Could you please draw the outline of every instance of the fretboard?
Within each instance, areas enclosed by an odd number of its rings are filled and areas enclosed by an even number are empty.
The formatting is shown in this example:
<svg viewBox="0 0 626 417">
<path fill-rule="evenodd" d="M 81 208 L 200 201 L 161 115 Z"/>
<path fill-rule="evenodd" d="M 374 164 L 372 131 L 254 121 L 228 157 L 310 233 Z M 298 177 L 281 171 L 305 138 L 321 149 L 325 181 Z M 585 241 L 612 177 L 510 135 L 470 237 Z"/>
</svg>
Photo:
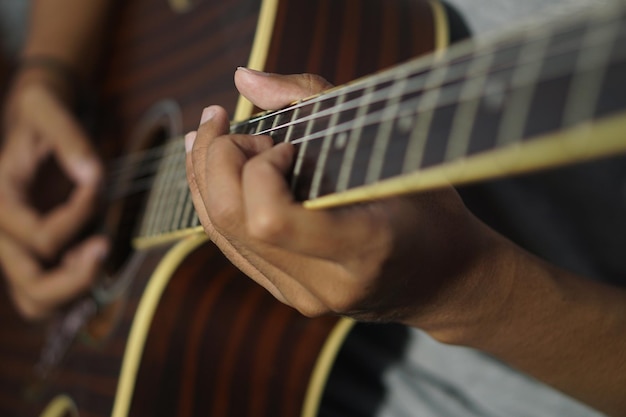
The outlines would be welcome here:
<svg viewBox="0 0 626 417">
<path fill-rule="evenodd" d="M 258 115 L 249 120 L 231 125 L 231 132 L 269 135 L 277 142 L 292 142 L 298 149 L 290 181 L 295 197 L 310 207 L 325 207 L 427 189 L 447 184 L 458 184 L 564 164 L 626 151 L 626 138 L 621 137 L 625 128 L 626 92 L 626 3 L 620 0 L 608 7 L 592 8 L 551 25 L 528 26 L 499 38 L 484 39 L 480 42 L 466 41 L 443 54 L 420 58 L 279 110 Z M 152 236 L 197 227 L 199 223 L 191 210 L 189 192 L 181 185 L 172 193 L 172 184 L 184 183 L 184 175 L 176 180 L 168 175 L 172 165 L 184 164 L 183 157 L 175 162 L 163 162 L 162 185 L 155 183 L 155 196 L 151 200 L 146 224 L 141 235 Z M 162 223 L 154 221 L 170 203 L 174 205 Z"/>
</svg>

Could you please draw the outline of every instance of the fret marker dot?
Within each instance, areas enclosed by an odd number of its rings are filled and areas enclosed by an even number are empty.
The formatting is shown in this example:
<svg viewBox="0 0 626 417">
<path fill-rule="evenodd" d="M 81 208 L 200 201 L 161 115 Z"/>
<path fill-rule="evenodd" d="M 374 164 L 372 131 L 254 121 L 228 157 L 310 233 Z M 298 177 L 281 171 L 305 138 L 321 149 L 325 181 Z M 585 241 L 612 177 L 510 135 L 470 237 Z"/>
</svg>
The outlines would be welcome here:
<svg viewBox="0 0 626 417">
<path fill-rule="evenodd" d="M 345 148 L 346 144 L 347 144 L 348 136 L 346 132 L 341 132 L 343 133 L 338 134 L 335 139 L 334 145 L 336 149 L 341 149 Z"/>
<path fill-rule="evenodd" d="M 413 126 L 413 116 L 409 114 L 400 117 L 397 122 L 397 126 L 400 131 L 405 134 L 410 132 Z"/>
<path fill-rule="evenodd" d="M 495 79 L 487 82 L 485 86 L 485 103 L 490 109 L 495 110 L 499 110 L 503 106 L 505 98 L 505 93 L 506 87 L 504 82 L 500 80 Z"/>
</svg>

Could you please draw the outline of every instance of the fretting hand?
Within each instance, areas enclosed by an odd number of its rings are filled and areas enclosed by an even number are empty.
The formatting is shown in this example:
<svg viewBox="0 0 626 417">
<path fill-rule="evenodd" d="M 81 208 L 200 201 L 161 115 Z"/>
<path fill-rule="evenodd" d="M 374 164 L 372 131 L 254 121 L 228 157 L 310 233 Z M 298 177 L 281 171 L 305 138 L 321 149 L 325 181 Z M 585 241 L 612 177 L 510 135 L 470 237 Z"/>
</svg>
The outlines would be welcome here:
<svg viewBox="0 0 626 417">
<path fill-rule="evenodd" d="M 228 135 L 228 116 L 222 108 L 213 106 L 205 109 L 199 129 L 187 135 L 187 172 L 195 206 L 205 230 L 211 238 L 236 265 L 280 300 L 309 316 L 333 313 L 369 320 L 393 320 L 421 326 L 446 339 L 448 333 L 474 326 L 487 317 L 495 316 L 510 285 L 504 278 L 493 284 L 497 268 L 506 257 L 497 256 L 510 249 L 510 245 L 470 214 L 452 187 L 416 195 L 328 210 L 307 210 L 294 200 L 285 179 L 294 159 L 294 147 L 288 143 L 273 147 L 269 136 Z M 279 76 L 239 69 L 234 77 L 239 91 L 262 109 L 276 109 L 329 87 L 324 80 L 311 75 Z"/>
</svg>

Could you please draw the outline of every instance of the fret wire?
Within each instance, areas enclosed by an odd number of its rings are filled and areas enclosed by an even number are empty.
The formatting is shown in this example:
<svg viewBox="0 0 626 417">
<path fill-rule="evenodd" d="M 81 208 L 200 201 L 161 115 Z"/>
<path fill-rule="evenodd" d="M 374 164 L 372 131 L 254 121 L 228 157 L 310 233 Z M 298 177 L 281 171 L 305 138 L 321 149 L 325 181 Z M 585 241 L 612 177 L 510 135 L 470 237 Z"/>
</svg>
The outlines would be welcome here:
<svg viewBox="0 0 626 417">
<path fill-rule="evenodd" d="M 260 119 L 259 121 L 258 119 L 257 125 L 254 130 L 254 134 L 258 134 L 259 132 L 263 130 L 262 128 L 266 119 Z"/>
<path fill-rule="evenodd" d="M 396 118 L 409 117 L 417 113 L 419 115 L 426 112 L 432 112 L 436 109 L 459 102 L 456 100 L 437 100 L 428 106 L 422 104 L 419 108 L 416 106 L 420 105 L 419 97 L 402 102 L 403 109 L 407 109 L 408 113 L 403 112 Z M 383 111 L 378 112 L 367 114 L 366 116 L 360 115 L 351 122 L 347 122 L 338 126 L 337 132 L 349 132 L 357 122 L 361 126 L 365 126 L 381 122 L 386 120 L 382 117 Z M 325 132 L 321 130 L 319 133 L 302 137 L 302 138 L 293 142 L 300 143 L 305 143 L 308 141 L 319 139 Z M 552 67 L 550 77 L 546 77 L 542 80 L 549 80 L 567 73 L 567 71 L 563 72 L 561 67 Z M 466 100 L 481 98 L 483 95 L 477 95 L 473 97 L 467 96 Z M 519 88 L 526 87 L 526 84 L 521 84 L 514 87 Z M 441 93 L 445 94 L 446 90 L 442 88 Z M 433 96 L 431 94 L 431 102 Z M 507 88 L 512 88 L 512 85 Z"/>
<path fill-rule="evenodd" d="M 279 118 L 280 117 L 274 117 L 272 121 L 272 128 L 269 130 L 274 131 L 278 129 L 276 125 L 277 125 Z M 280 115 L 288 111 L 292 110 L 292 108 L 286 108 L 288 109 L 281 110 L 279 114 L 277 115 Z M 266 131 L 261 131 L 257 133 L 259 135 L 270 134 Z"/>
<path fill-rule="evenodd" d="M 496 54 L 484 54 L 481 58 L 473 61 L 468 71 L 468 75 L 476 74 L 476 78 L 467 80 L 460 94 L 459 102 L 461 104 L 454 117 L 447 149 L 445 160 L 452 160 L 465 155 L 468 151 L 470 138 L 480 101 L 480 97 L 487 79 L 487 75 L 486 71 L 492 64 Z"/>
<path fill-rule="evenodd" d="M 337 133 L 349 132 L 354 124 L 358 123 L 364 126 L 383 121 L 382 115 L 382 111 L 378 112 L 372 113 L 364 117 L 362 116 L 355 118 L 353 122 L 338 125 Z M 403 108 L 407 110 L 410 114 L 405 114 L 402 110 L 396 119 L 400 119 L 404 117 L 410 117 L 415 113 L 415 109 L 418 104 L 418 99 L 413 99 L 402 103 Z M 569 72 L 563 72 L 564 68 L 558 67 L 552 67 L 550 77 L 543 78 L 543 80 L 549 80 Z M 297 142 L 301 145 L 300 146 L 309 140 L 313 140 L 317 138 L 317 136 L 313 137 L 312 135 L 303 135 L 302 139 Z M 428 110 L 438 109 L 438 107 L 450 105 L 453 101 L 439 99 L 438 106 Z M 620 49 L 621 58 L 626 55 L 626 51 L 621 51 Z M 445 95 L 446 90 L 444 88 L 441 93 Z M 466 99 L 474 99 L 477 97 L 469 97 Z"/>
<path fill-rule="evenodd" d="M 309 142 L 305 142 L 300 144 L 296 160 L 293 171 L 291 186 L 292 193 L 295 193 L 298 181 L 302 172 L 306 151 Z M 304 136 L 309 136 L 315 121 L 308 121 L 306 125 Z M 312 113 L 317 113 L 321 105 L 321 101 L 317 101 L 313 106 Z"/>
<path fill-rule="evenodd" d="M 582 45 L 587 45 L 579 55 L 570 89 L 566 103 L 563 120 L 563 126 L 570 126 L 580 121 L 591 117 L 596 107 L 607 66 L 603 64 L 609 63 L 613 45 L 618 36 L 620 29 L 620 21 L 612 21 L 606 25 L 598 28 L 588 28 Z"/>
<path fill-rule="evenodd" d="M 285 134 L 284 142 L 290 142 L 290 139 L 293 133 L 294 127 L 295 129 L 296 124 L 292 123 L 291 123 L 287 130 Z M 297 119 L 301 109 L 300 107 L 294 109 L 291 119 Z"/>
<path fill-rule="evenodd" d="M 337 181 L 336 187 L 336 191 L 340 192 L 348 189 L 350 178 L 353 168 L 356 154 L 362 131 L 364 124 L 360 121 L 365 121 L 364 117 L 367 113 L 370 102 L 371 93 L 375 87 L 375 83 L 372 81 L 364 90 L 363 94 L 357 99 L 361 104 L 356 107 L 357 111 L 352 129 L 349 133 L 349 136 L 343 159 Z"/>
<path fill-rule="evenodd" d="M 150 196 L 148 207 L 146 221 L 147 219 L 147 226 L 144 235 L 154 235 L 158 233 L 159 223 L 160 219 L 159 218 L 160 209 L 165 191 L 165 186 L 169 170 L 169 164 L 171 160 L 171 155 L 162 159 L 159 165 L 159 170 L 153 186 L 153 190 Z M 167 142 L 165 149 L 166 153 L 169 150 L 171 143 Z"/>
<path fill-rule="evenodd" d="M 158 170 L 152 185 L 152 192 L 150 192 L 146 206 L 146 214 L 143 220 L 142 224 L 140 228 L 140 234 L 144 236 L 151 235 L 154 228 L 155 216 L 155 212 L 154 207 L 157 203 L 158 199 L 157 195 L 161 189 L 160 185 L 163 181 L 162 182 L 163 172 Z M 164 166 L 165 161 L 163 158 L 160 162 L 159 166 Z"/>
<path fill-rule="evenodd" d="M 340 111 L 336 111 L 331 116 L 328 125 L 329 127 L 325 129 L 326 133 L 324 137 L 323 142 L 314 172 L 309 195 L 310 200 L 318 196 L 323 177 L 325 167 L 330 147 L 332 143 L 337 121 L 341 113 Z M 336 106 L 332 107 L 341 107 L 347 95 L 339 95 L 336 102 Z"/>
<path fill-rule="evenodd" d="M 166 181 L 157 215 L 159 220 L 158 233 L 163 233 L 169 230 L 168 225 L 172 216 L 172 199 L 171 197 L 174 191 L 176 183 L 175 178 L 179 175 L 180 169 L 176 163 L 178 155 L 183 154 L 181 149 L 178 154 L 173 154 L 169 157 L 166 172 Z M 178 143 L 174 142 L 170 142 L 170 147 L 177 147 Z"/>
<path fill-rule="evenodd" d="M 331 108 L 323 111 L 316 115 L 311 115 L 299 120 L 292 122 L 297 123 L 317 118 L 326 117 L 332 114 L 332 112 L 347 109 L 355 109 L 359 103 L 352 100 L 345 103 L 339 109 Z M 371 102 L 380 101 L 388 97 L 384 94 L 388 94 L 387 89 L 382 89 L 374 93 L 373 101 Z M 534 56 L 531 57 L 535 60 L 527 62 L 525 60 L 522 64 L 524 65 L 541 64 L 542 60 Z M 299 143 L 305 140 L 309 140 L 324 136 L 320 134 L 298 140 L 295 140 L 291 143 Z M 423 90 L 424 95 L 437 87 L 442 90 L 446 90 L 446 86 L 440 87 L 436 86 Z M 502 68 L 498 68 L 486 75 L 491 75 L 495 72 L 502 70 Z M 277 129 L 281 129 L 286 127 L 286 125 L 277 126 Z M 265 131 L 261 134 L 268 134 L 270 131 Z M 504 68 L 513 68 L 512 66 Z M 440 67 L 445 69 L 446 67 Z"/>
<path fill-rule="evenodd" d="M 148 154 L 153 155 L 158 154 L 158 150 L 157 149 L 153 149 L 145 152 Z M 136 158 L 134 155 L 129 157 L 124 157 L 123 159 L 119 159 L 124 162 L 125 162 L 131 158 Z M 266 115 L 266 116 L 259 117 L 251 120 L 250 122 L 254 121 L 258 121 L 264 117 L 271 117 Z M 240 125 L 235 125 L 233 126 L 233 130 L 237 130 L 237 126 L 239 126 L 243 123 L 238 124 Z M 468 59 L 476 59 L 476 57 L 468 57 Z M 613 19 L 606 19 L 610 21 L 615 21 L 614 17 Z M 477 56 L 479 57 L 486 54 L 487 53 L 483 53 L 483 54 Z M 303 104 L 306 103 L 305 101 Z M 267 132 L 262 132 L 265 133 Z"/>
<path fill-rule="evenodd" d="M 440 58 L 444 63 L 460 57 L 464 59 L 474 59 L 479 58 L 483 51 L 490 49 L 482 46 L 494 45 L 494 50 L 501 50 L 505 48 L 519 46 L 519 43 L 511 44 L 520 40 L 518 35 L 534 31 L 535 25 L 521 30 L 514 30 L 507 34 L 501 34 L 496 37 L 487 36 L 482 39 L 482 43 L 477 50 L 472 40 L 463 42 L 447 51 L 445 56 Z M 574 26 L 581 21 L 591 21 L 594 26 L 601 26 L 606 22 L 619 22 L 624 18 L 620 12 L 622 8 L 608 7 L 601 16 L 593 16 L 593 20 L 586 15 L 584 20 L 577 16 L 567 19 L 559 27 L 564 34 L 573 29 L 566 25 Z M 118 167 L 128 165 L 134 160 L 140 159 L 147 160 L 149 155 L 159 157 L 163 153 L 159 146 L 149 150 L 137 152 L 117 159 L 111 163 L 111 167 L 108 170 L 108 175 L 113 176 L 117 175 L 116 171 Z M 409 71 L 418 73 L 432 64 L 432 57 L 425 56 L 399 66 L 396 68 L 405 68 Z M 271 116 L 263 115 L 253 119 L 235 124 L 231 126 L 233 133 L 239 128 L 253 121 Z M 356 82 L 345 87 L 353 90 L 362 88 L 364 82 Z M 373 79 L 383 79 L 393 73 L 393 68 L 378 75 Z M 339 94 L 341 92 L 331 92 L 326 95 Z"/>
<path fill-rule="evenodd" d="M 496 142 L 501 145 L 508 144 L 521 139 L 523 135 L 523 130 L 526 123 L 530 106 L 531 100 L 534 94 L 536 82 L 539 78 L 544 60 L 543 59 L 551 38 L 549 36 L 545 36 L 534 42 L 525 43 L 520 53 L 520 57 L 531 56 L 540 58 L 532 62 L 524 64 L 516 67 L 512 77 L 512 83 L 511 96 L 506 100 L 505 111 L 498 130 Z"/>
<path fill-rule="evenodd" d="M 163 212 L 163 220 L 161 228 L 161 233 L 168 232 L 173 230 L 172 223 L 175 217 L 177 198 L 180 191 L 181 179 L 181 170 L 184 165 L 181 161 L 181 159 L 184 155 L 184 150 L 178 147 L 179 143 L 172 142 L 172 148 L 178 148 L 179 151 L 172 156 L 170 160 L 170 172 L 168 180 L 168 190 L 167 195 L 165 198 Z"/>
<path fill-rule="evenodd" d="M 177 202 L 174 207 L 174 211 L 173 216 L 170 223 L 170 231 L 174 231 L 179 229 L 183 211 L 184 206 L 189 189 L 187 183 L 186 176 L 180 175 L 178 182 L 178 197 Z M 185 166 L 185 158 L 186 156 L 184 152 L 180 152 L 177 160 L 177 164 L 180 168 Z"/>
<path fill-rule="evenodd" d="M 383 117 L 387 116 L 388 120 L 380 125 L 377 136 L 374 141 L 372 155 L 365 179 L 365 183 L 372 183 L 380 179 L 384 162 L 384 156 L 388 147 L 395 120 L 388 116 L 394 116 L 399 112 L 400 102 L 404 88 L 408 81 L 405 73 L 399 72 L 393 85 L 390 91 L 391 97 L 385 106 L 383 113 Z"/>
<path fill-rule="evenodd" d="M 377 82 L 381 83 L 393 78 L 395 71 L 402 71 L 406 68 L 409 73 L 414 73 L 413 76 L 422 76 L 427 77 L 429 74 L 425 65 L 427 63 L 432 63 L 432 59 L 419 58 L 378 74 L 371 78 Z M 354 91 L 363 88 L 363 80 L 329 92 L 314 98 L 310 100 L 320 100 L 336 98 L 337 95 Z M 452 48 L 452 52 L 438 60 L 435 64 L 442 66 L 458 56 L 458 51 L 455 55 L 454 52 L 464 48 Z M 492 53 L 491 51 L 482 53 L 487 49 L 484 45 L 476 50 L 469 52 L 474 52 L 474 55 L 469 54 L 462 59 L 467 60 L 479 58 L 486 53 Z M 500 40 L 499 42 L 491 42 L 496 43 L 496 47 L 492 51 L 496 52 L 513 47 L 518 47 L 520 43 L 508 44 L 504 41 Z M 276 114 L 302 105 L 308 103 L 306 101 L 296 103 L 296 104 L 286 109 L 280 110 L 274 113 L 260 116 L 261 117 L 272 117 L 272 114 Z M 536 33 L 531 33 L 532 37 L 530 38 L 513 39 L 512 41 L 531 42 L 537 41 L 536 37 Z M 573 31 L 576 28 L 565 28 L 561 33 L 565 33 Z M 454 62 L 449 66 L 451 74 L 453 71 L 453 66 L 459 64 Z M 442 80 L 447 83 L 452 82 L 457 80 Z M 267 134 L 266 130 L 260 134 Z M 486 41 L 485 45 L 491 44 Z M 279 129 L 285 126 L 278 126 Z M 541 30 L 538 27 L 537 31 Z"/>
<path fill-rule="evenodd" d="M 364 120 L 355 120 L 352 122 L 339 125 L 337 126 L 341 128 L 337 130 L 338 133 L 345 132 L 349 132 L 353 125 L 358 122 L 365 126 L 373 123 L 377 123 L 384 121 L 381 116 L 382 112 L 369 114 Z M 569 73 L 566 68 L 556 66 L 551 69 L 551 73 L 541 80 L 549 80 L 557 77 L 561 75 Z M 412 115 L 415 111 L 414 106 L 417 106 L 418 102 L 417 98 L 402 103 L 403 108 L 407 109 Z M 313 140 L 317 138 L 316 136 L 304 135 L 302 139 L 297 142 L 301 145 L 309 140 Z M 617 55 L 613 60 L 622 59 L 626 56 L 626 51 L 619 50 Z M 449 105 L 454 102 L 440 99 L 438 102 L 439 107 Z M 397 118 L 410 117 L 410 115 L 407 116 L 403 111 Z M 446 89 L 443 89 L 441 93 L 445 95 Z M 468 99 L 473 99 L 477 97 L 468 97 Z M 618 39 L 622 39 L 621 35 Z M 144 182 L 148 183 L 151 181 L 146 181 Z"/>
<path fill-rule="evenodd" d="M 617 37 L 616 41 L 617 41 L 623 38 L 623 36 L 624 35 L 620 34 L 618 39 Z M 613 17 L 612 19 L 605 19 L 610 21 L 612 21 L 610 20 L 615 21 Z M 153 150 L 151 150 L 147 153 L 149 153 L 153 154 Z M 425 62 L 423 59 L 421 62 Z M 450 55 L 453 56 L 455 55 Z M 149 182 L 148 180 L 147 182 Z"/>
<path fill-rule="evenodd" d="M 441 89 L 429 89 L 420 99 L 417 105 L 417 118 L 414 124 L 413 132 L 409 137 L 406 154 L 402 166 L 402 172 L 410 172 L 419 168 L 423 158 L 428 135 L 434 112 L 441 94 Z M 434 69 L 431 74 L 426 83 L 428 85 L 439 83 L 441 78 L 445 77 L 446 67 Z"/>
<path fill-rule="evenodd" d="M 158 233 L 163 233 L 169 230 L 169 225 L 172 214 L 172 202 L 175 191 L 174 183 L 173 179 L 179 171 L 175 162 L 178 156 L 174 155 L 169 158 L 167 173 L 166 192 L 162 199 L 161 206 L 158 212 L 160 223 L 158 230 Z"/>
<path fill-rule="evenodd" d="M 332 143 L 332 134 L 328 134 L 330 135 L 325 136 L 323 140 L 322 145 L 318 159 L 316 164 L 309 194 L 309 199 L 316 198 L 319 194 L 320 187 L 323 179 L 324 169 L 328 155 L 329 150 Z"/>
</svg>

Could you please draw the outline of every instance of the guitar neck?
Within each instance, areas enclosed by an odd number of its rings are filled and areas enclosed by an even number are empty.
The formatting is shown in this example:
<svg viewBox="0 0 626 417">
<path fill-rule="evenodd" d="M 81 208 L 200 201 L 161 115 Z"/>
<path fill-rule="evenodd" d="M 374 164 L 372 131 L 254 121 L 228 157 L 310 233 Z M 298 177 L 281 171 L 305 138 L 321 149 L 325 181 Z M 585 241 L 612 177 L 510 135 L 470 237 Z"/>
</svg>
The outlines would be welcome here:
<svg viewBox="0 0 626 417">
<path fill-rule="evenodd" d="M 469 41 L 446 54 L 419 59 L 275 112 L 266 113 L 231 127 L 234 133 L 270 134 L 276 142 L 290 142 L 298 146 L 298 152 L 291 181 L 295 196 L 309 207 L 325 207 L 436 187 L 448 183 L 457 184 L 569 163 L 626 150 L 625 141 L 618 135 L 626 102 L 626 50 L 621 46 L 626 34 L 624 11 L 620 4 L 614 9 L 601 8 L 550 27 L 528 27 L 523 31 L 478 45 Z"/>
<path fill-rule="evenodd" d="M 231 126 L 231 133 L 269 135 L 277 142 L 290 142 L 297 146 L 297 155 L 290 180 L 294 195 L 309 208 L 324 208 L 430 189 L 449 184 L 456 185 L 586 160 L 626 151 L 626 141 L 621 137 L 626 121 L 626 49 L 621 46 L 626 37 L 626 7 L 622 0 L 609 6 L 592 8 L 549 26 L 529 26 L 505 36 L 476 42 L 470 40 L 451 48 L 445 53 L 422 57 L 294 104 L 282 110 L 264 113 Z M 173 236 L 199 227 L 186 187 L 173 197 L 186 204 L 172 211 Z M 176 150 L 171 161 L 162 161 L 162 183 L 165 188 L 174 180 L 166 173 L 183 171 L 184 155 Z M 156 180 L 152 216 L 158 216 L 158 201 L 173 196 Z M 184 183 L 184 175 L 175 181 Z"/>
</svg>

